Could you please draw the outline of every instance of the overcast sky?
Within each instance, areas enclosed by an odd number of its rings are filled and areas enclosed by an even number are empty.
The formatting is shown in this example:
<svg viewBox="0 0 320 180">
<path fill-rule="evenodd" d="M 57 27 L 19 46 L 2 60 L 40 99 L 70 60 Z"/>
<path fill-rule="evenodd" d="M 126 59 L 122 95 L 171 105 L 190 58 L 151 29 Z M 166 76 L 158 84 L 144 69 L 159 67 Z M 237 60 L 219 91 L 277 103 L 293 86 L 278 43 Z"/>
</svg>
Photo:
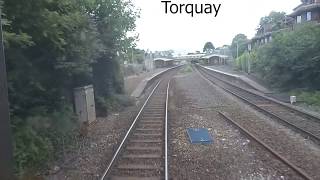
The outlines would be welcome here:
<svg viewBox="0 0 320 180">
<path fill-rule="evenodd" d="M 232 39 L 236 34 L 241 33 L 245 34 L 250 38 L 252 38 L 258 25 L 260 18 L 269 14 L 272 10 L 277 11 L 283 11 L 290 14 L 294 8 L 300 4 L 300 0 L 170 0 L 174 3 L 181 4 L 191 3 L 202 4 L 208 3 L 213 4 L 222 4 L 218 16 L 214 18 L 214 14 L 208 15 L 196 15 L 192 18 L 187 14 L 165 14 L 165 7 L 161 0 L 133 0 L 137 8 L 141 8 L 141 17 L 137 22 L 137 27 L 136 32 L 139 33 L 139 37 L 138 48 L 155 51 L 156 50 L 165 50 L 172 49 L 179 52 L 193 52 L 197 50 L 202 50 L 205 42 L 210 41 L 217 47 L 231 43 Z"/>
</svg>

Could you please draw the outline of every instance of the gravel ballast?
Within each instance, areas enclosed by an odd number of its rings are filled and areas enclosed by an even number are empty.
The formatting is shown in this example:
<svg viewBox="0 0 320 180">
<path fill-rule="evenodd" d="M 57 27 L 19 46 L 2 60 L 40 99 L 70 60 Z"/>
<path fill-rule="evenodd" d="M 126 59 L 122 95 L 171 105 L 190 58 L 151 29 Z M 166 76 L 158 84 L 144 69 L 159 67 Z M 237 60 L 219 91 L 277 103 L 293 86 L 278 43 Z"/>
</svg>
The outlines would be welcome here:
<svg viewBox="0 0 320 180">
<path fill-rule="evenodd" d="M 80 148 L 76 150 L 69 152 L 64 159 L 58 161 L 52 165 L 52 170 L 49 170 L 48 174 L 44 179 L 53 180 L 96 180 L 100 178 L 108 164 L 111 160 L 114 154 L 134 119 L 148 95 L 154 87 L 156 83 L 147 88 L 145 93 L 137 100 L 135 105 L 130 106 L 119 112 L 115 112 L 107 117 L 102 118 L 98 118 L 96 122 L 89 126 L 87 135 L 81 139 L 79 139 Z"/>
<path fill-rule="evenodd" d="M 289 128 L 279 124 L 255 110 L 233 96 L 225 92 L 220 88 L 209 84 L 195 71 L 186 73 L 181 71 L 171 82 L 169 109 L 169 172 L 172 179 L 183 180 L 188 179 L 193 180 L 202 179 L 206 180 L 219 179 L 223 180 L 256 179 L 297 180 L 302 178 L 291 169 L 280 161 L 258 144 L 244 135 L 236 128 L 218 114 L 219 111 L 227 113 L 229 117 L 236 121 L 296 165 L 315 179 L 320 179 L 320 151 L 318 146 L 300 136 Z M 101 118 L 89 128 L 88 134 L 81 142 L 81 148 L 74 152 L 70 153 L 71 160 L 66 162 L 56 164 L 46 179 L 55 180 L 69 179 L 84 180 L 99 179 L 126 132 L 146 96 L 139 99 L 139 105 L 129 107 L 119 113 L 115 113 L 105 118 Z M 188 128 L 207 128 L 215 141 L 210 145 L 196 145 L 190 144 L 186 130 Z M 151 87 L 145 93 L 150 93 Z"/>
<path fill-rule="evenodd" d="M 258 144 L 245 136 L 235 127 L 218 115 L 219 111 L 226 112 L 230 117 L 249 130 L 269 145 L 273 147 L 289 160 L 293 162 L 298 166 L 304 166 L 304 170 L 314 178 L 319 179 L 317 169 L 319 169 L 320 163 L 319 150 L 317 146 L 304 139 L 286 127 L 282 126 L 249 107 L 232 96 L 222 91 L 220 88 L 211 86 L 195 72 L 178 75 L 172 83 L 170 94 L 171 99 L 170 104 L 169 115 L 170 165 L 170 170 L 171 176 L 175 179 L 302 179 L 302 178 Z M 200 128 L 208 128 L 214 139 L 214 144 L 210 145 L 194 145 L 190 144 L 186 131 L 189 127 Z"/>
</svg>

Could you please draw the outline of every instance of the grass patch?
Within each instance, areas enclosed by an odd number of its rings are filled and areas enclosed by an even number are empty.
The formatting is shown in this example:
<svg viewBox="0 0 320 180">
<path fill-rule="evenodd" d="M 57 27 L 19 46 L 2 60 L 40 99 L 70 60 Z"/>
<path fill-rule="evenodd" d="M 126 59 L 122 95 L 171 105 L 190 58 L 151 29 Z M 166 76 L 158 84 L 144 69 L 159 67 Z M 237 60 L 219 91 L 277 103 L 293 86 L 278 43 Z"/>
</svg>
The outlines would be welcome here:
<svg viewBox="0 0 320 180">
<path fill-rule="evenodd" d="M 191 65 L 187 65 L 182 69 L 181 69 L 179 73 L 183 74 L 187 74 L 193 72 Z"/>
<path fill-rule="evenodd" d="M 294 95 L 297 96 L 298 101 L 304 102 L 305 103 L 309 105 L 318 106 L 320 107 L 320 91 L 306 91 L 296 90 L 291 92 L 290 91 L 290 95 Z"/>
<path fill-rule="evenodd" d="M 74 147 L 73 140 L 77 135 L 77 120 L 73 113 L 71 105 L 65 105 L 65 107 L 56 111 L 51 112 L 44 108 L 35 108 L 29 111 L 34 115 L 25 118 L 21 118 L 16 116 L 12 116 L 13 143 L 14 151 L 15 173 L 18 177 L 23 179 L 23 177 L 31 173 L 41 171 L 47 168 L 48 162 L 52 161 L 64 154 L 66 150 Z"/>
<path fill-rule="evenodd" d="M 320 91 L 309 91 L 299 90 L 295 90 L 288 93 L 291 95 L 293 95 L 297 97 L 298 105 L 306 106 L 314 111 L 320 112 Z"/>
</svg>

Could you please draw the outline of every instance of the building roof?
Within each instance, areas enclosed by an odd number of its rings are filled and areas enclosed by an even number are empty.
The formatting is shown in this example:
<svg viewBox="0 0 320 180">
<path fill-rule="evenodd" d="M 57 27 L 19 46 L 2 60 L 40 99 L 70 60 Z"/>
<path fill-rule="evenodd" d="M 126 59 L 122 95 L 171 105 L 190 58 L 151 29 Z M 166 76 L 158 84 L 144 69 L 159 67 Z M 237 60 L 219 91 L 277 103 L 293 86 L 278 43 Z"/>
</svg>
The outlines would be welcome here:
<svg viewBox="0 0 320 180">
<path fill-rule="evenodd" d="M 313 9 L 320 8 L 320 3 L 316 2 L 315 3 L 309 4 L 302 4 L 295 8 L 293 13 L 292 13 L 288 16 L 295 16 L 300 15 L 300 13 L 312 10 Z"/>
<path fill-rule="evenodd" d="M 197 54 L 182 55 L 184 56 L 177 57 L 177 59 L 197 59 L 202 57 L 206 55 L 205 53 L 196 53 Z"/>
<path fill-rule="evenodd" d="M 202 59 L 209 59 L 213 57 L 217 57 L 221 58 L 226 59 L 229 57 L 225 55 L 214 54 L 210 54 L 202 57 L 200 58 Z"/>
<path fill-rule="evenodd" d="M 154 61 L 174 61 L 174 59 L 162 58 L 155 58 Z"/>
</svg>

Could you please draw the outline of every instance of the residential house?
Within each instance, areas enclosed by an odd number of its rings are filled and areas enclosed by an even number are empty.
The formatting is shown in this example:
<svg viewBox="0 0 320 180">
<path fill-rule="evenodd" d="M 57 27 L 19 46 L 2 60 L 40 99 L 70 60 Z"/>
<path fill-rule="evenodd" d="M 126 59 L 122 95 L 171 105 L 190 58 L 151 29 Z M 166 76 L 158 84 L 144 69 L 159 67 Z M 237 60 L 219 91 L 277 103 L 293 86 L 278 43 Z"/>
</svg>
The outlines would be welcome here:
<svg viewBox="0 0 320 180">
<path fill-rule="evenodd" d="M 320 23 L 320 0 L 301 0 L 302 4 L 295 8 L 293 13 L 289 15 L 291 17 L 295 19 L 295 23 L 299 24 L 300 23 L 311 21 L 314 21 Z"/>
</svg>

